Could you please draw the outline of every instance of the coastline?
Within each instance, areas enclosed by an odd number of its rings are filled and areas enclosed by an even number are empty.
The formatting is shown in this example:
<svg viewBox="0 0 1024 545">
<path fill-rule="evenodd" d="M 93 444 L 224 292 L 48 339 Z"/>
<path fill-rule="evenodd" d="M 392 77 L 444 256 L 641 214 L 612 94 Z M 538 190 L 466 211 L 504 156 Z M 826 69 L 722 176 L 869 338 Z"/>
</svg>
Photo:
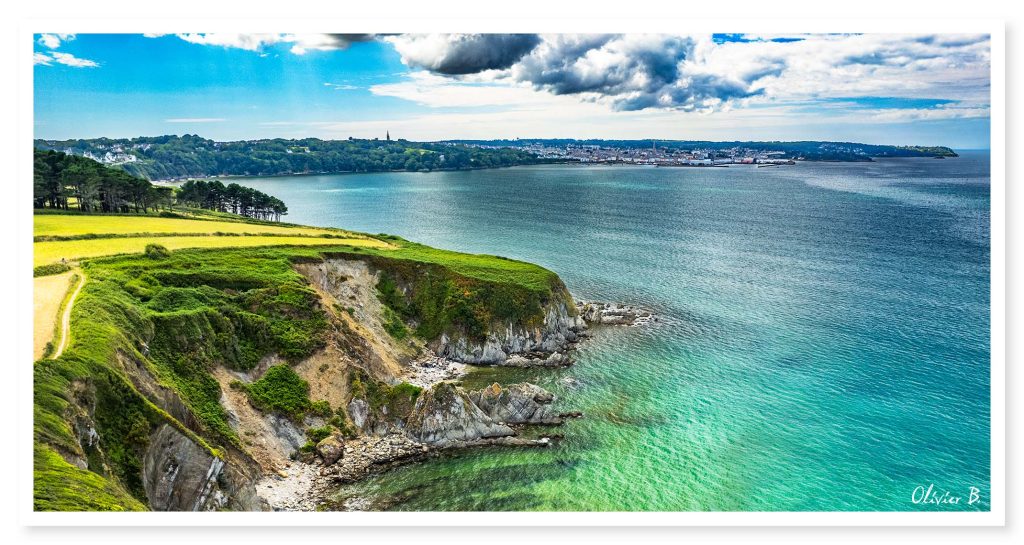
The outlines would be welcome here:
<svg viewBox="0 0 1024 545">
<path fill-rule="evenodd" d="M 267 473 L 255 483 L 257 493 L 271 511 L 350 511 L 373 510 L 373 502 L 371 498 L 353 497 L 336 502 L 330 498 L 340 486 L 359 482 L 369 477 L 459 450 L 485 447 L 546 448 L 556 446 L 561 434 L 540 434 L 535 438 L 522 437 L 521 432 L 528 427 L 560 426 L 569 420 L 584 417 L 579 411 L 567 411 L 531 421 L 507 424 L 514 430 L 514 434 L 435 444 L 417 441 L 409 437 L 405 430 L 391 429 L 384 434 L 366 433 L 344 441 L 339 457 L 331 463 L 324 457 L 315 455 L 293 461 L 285 470 Z M 518 367 L 551 368 L 550 357 L 516 357 L 503 364 L 476 367 L 431 353 L 411 361 L 399 379 L 428 390 L 438 385 L 455 383 L 482 367 L 514 368 Z M 581 318 L 590 326 L 616 326 L 639 327 L 658 321 L 658 317 L 649 311 L 626 305 L 575 300 Z M 574 365 L 570 354 L 577 345 L 591 336 L 587 331 L 577 339 L 560 346 L 558 366 Z M 548 397 L 547 404 L 558 400 L 548 392 L 533 386 Z M 507 384 L 506 390 L 521 384 Z M 496 382 L 491 388 L 502 389 Z"/>
</svg>

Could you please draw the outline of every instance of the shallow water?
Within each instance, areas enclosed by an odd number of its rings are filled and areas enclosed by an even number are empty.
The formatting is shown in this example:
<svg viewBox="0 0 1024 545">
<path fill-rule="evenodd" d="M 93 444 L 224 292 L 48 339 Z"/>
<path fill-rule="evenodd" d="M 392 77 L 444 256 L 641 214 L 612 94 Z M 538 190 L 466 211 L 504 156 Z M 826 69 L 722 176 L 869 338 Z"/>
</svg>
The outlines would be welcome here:
<svg viewBox="0 0 1024 545">
<path fill-rule="evenodd" d="M 248 179 L 244 183 L 283 199 L 291 210 L 287 221 L 395 234 L 426 244 L 463 251 L 496 254 L 539 263 L 557 272 L 577 297 L 636 304 L 656 310 L 663 321 L 643 328 L 601 328 L 579 351 L 576 366 L 563 370 L 484 370 L 466 380 L 475 385 L 528 379 L 556 392 L 560 410 L 586 413 L 556 430 L 566 437 L 553 449 L 472 449 L 339 488 L 338 497 L 369 496 L 377 508 L 404 510 L 896 510 L 989 509 L 989 154 L 967 151 L 958 159 L 893 159 L 864 164 L 801 164 L 792 167 L 668 168 L 609 166 L 540 166 L 466 172 L 400 173 Z M 937 506 L 912 503 L 914 488 L 927 485 L 965 497 L 960 504 Z M 978 487 L 981 501 L 966 505 L 970 486 Z M 563 377 L 577 378 L 579 386 L 569 387 Z"/>
</svg>

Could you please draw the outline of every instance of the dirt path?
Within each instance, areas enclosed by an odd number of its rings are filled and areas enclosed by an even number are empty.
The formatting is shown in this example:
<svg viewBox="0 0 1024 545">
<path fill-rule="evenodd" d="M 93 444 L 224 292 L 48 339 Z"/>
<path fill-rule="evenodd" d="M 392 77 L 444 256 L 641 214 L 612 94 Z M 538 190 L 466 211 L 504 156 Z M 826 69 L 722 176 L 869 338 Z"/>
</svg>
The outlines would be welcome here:
<svg viewBox="0 0 1024 545">
<path fill-rule="evenodd" d="M 85 283 L 86 279 L 84 273 L 80 270 L 76 271 L 80 278 L 78 284 L 68 300 L 61 318 L 60 342 L 51 358 L 55 359 L 59 357 L 67 346 L 69 340 L 70 326 L 70 318 L 72 309 L 76 299 Z"/>
<path fill-rule="evenodd" d="M 33 362 L 43 357 L 47 344 L 54 340 L 55 333 L 60 315 L 60 306 L 68 294 L 70 279 L 74 273 L 69 271 L 61 274 L 33 278 Z"/>
</svg>

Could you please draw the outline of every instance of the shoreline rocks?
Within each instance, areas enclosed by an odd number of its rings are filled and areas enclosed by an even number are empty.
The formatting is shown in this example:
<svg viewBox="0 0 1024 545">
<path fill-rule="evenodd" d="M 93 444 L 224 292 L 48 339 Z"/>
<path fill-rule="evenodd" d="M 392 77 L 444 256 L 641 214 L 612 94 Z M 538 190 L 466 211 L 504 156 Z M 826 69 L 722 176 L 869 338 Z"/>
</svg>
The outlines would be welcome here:
<svg viewBox="0 0 1024 545">
<path fill-rule="evenodd" d="M 428 388 L 439 382 L 459 379 L 469 371 L 466 364 L 431 354 L 417 359 L 409 364 L 409 369 L 401 375 L 400 380 L 423 388 Z"/>
<path fill-rule="evenodd" d="M 454 443 L 514 435 L 514 431 L 509 427 L 485 414 L 463 389 L 448 382 L 443 382 L 421 392 L 405 425 L 405 432 L 416 441 L 435 446 L 444 446 Z"/>
<path fill-rule="evenodd" d="M 507 424 L 559 424 L 563 421 L 554 413 L 552 405 L 555 399 L 554 395 L 540 387 L 529 383 L 513 384 L 504 389 L 496 382 L 489 387 L 469 393 L 469 397 L 481 410 L 485 414 L 494 420 Z"/>
<path fill-rule="evenodd" d="M 658 321 L 656 316 L 650 311 L 637 307 L 615 303 L 607 303 L 579 300 L 575 302 L 580 316 L 587 324 L 639 326 Z"/>
</svg>

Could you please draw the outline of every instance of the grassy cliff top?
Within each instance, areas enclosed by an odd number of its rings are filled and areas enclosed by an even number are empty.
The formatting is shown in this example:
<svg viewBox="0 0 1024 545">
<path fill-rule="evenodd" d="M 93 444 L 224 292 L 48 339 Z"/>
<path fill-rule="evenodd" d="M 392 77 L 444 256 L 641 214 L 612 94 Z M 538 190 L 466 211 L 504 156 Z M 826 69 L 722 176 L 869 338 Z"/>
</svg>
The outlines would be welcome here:
<svg viewBox="0 0 1024 545">
<path fill-rule="evenodd" d="M 34 266 L 44 266 L 64 259 L 70 261 L 125 254 L 141 254 L 148 243 L 158 243 L 172 250 L 195 248 L 290 247 L 295 257 L 317 257 L 334 253 L 374 255 L 384 258 L 437 265 L 467 277 L 489 282 L 513 283 L 534 291 L 546 291 L 560 284 L 554 273 L 536 265 L 493 255 L 469 254 L 433 248 L 388 235 L 371 235 L 338 229 L 274 223 L 200 211 L 187 211 L 180 217 L 162 217 L 154 215 L 69 214 L 37 213 L 34 217 Z"/>
<path fill-rule="evenodd" d="M 162 424 L 172 425 L 216 457 L 245 449 L 220 403 L 221 389 L 211 373 L 219 367 L 240 370 L 252 369 L 264 356 L 275 354 L 294 364 L 321 349 L 332 329 L 318 294 L 294 265 L 336 258 L 367 260 L 388 279 L 406 282 L 416 295 L 399 301 L 392 282 L 388 291 L 376 288 L 411 323 L 418 323 L 416 334 L 428 339 L 450 330 L 484 334 L 489 324 L 508 320 L 532 323 L 543 319 L 543 304 L 568 295 L 556 274 L 537 265 L 495 256 L 466 254 L 433 248 L 390 236 L 331 231 L 334 236 L 318 236 L 317 228 L 274 224 L 280 232 L 249 234 L 247 222 L 230 222 L 240 226 L 234 235 L 215 234 L 226 222 L 183 218 L 154 222 L 158 218 L 126 216 L 46 215 L 36 224 L 49 236 L 71 238 L 35 242 L 37 255 L 54 244 L 68 245 L 67 253 L 82 258 L 81 268 L 87 279 L 71 311 L 70 342 L 61 357 L 34 362 L 35 506 L 43 510 L 136 510 L 147 501 L 141 481 L 142 462 L 152 431 Z M 188 418 L 174 417 L 139 384 L 153 381 L 179 398 Z M 96 426 L 102 450 L 81 444 L 75 418 L 87 418 Z M 324 401 L 302 399 L 294 406 L 304 408 Z M 86 461 L 90 470 L 79 469 L 65 460 Z M 143 251 L 149 243 L 166 244 L 165 249 Z"/>
</svg>

